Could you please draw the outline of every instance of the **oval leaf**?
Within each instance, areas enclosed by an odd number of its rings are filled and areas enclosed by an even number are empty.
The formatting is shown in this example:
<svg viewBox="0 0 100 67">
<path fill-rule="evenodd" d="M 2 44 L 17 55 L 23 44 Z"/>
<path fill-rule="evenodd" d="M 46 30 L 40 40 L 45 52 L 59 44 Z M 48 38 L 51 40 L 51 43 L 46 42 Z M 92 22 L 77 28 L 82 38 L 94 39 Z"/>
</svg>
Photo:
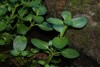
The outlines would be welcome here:
<svg viewBox="0 0 100 67">
<path fill-rule="evenodd" d="M 11 0 L 9 1 L 14 3 L 18 1 L 19 0 Z"/>
<path fill-rule="evenodd" d="M 4 33 L 0 36 L 4 39 L 6 45 L 7 44 L 11 44 L 11 42 L 13 38 L 13 36 L 8 33 Z"/>
<path fill-rule="evenodd" d="M 24 19 L 26 21 L 31 21 L 33 17 L 33 15 L 32 14 L 28 14 Z"/>
<path fill-rule="evenodd" d="M 38 2 L 35 1 L 27 2 L 23 0 L 21 0 L 22 4 L 28 7 L 35 7 L 39 6 Z"/>
<path fill-rule="evenodd" d="M 1 39 L 0 40 L 0 45 L 5 45 L 5 40 Z"/>
<path fill-rule="evenodd" d="M 22 34 L 26 34 L 28 29 L 28 27 L 26 25 L 22 24 L 17 24 L 17 33 Z"/>
<path fill-rule="evenodd" d="M 63 25 L 63 21 L 59 19 L 55 18 L 48 18 L 47 21 L 48 22 L 55 25 Z"/>
<path fill-rule="evenodd" d="M 3 31 L 6 27 L 7 25 L 8 24 L 2 21 L 0 21 L 0 31 Z"/>
<path fill-rule="evenodd" d="M 49 31 L 53 30 L 53 27 L 49 24 L 46 22 L 41 23 L 43 24 L 38 24 L 38 27 L 43 30 L 48 31 Z"/>
<path fill-rule="evenodd" d="M 71 20 L 71 13 L 67 11 L 63 11 L 61 15 L 62 16 L 64 20 L 68 21 Z"/>
<path fill-rule="evenodd" d="M 36 21 L 38 23 L 42 23 L 44 19 L 42 16 L 33 16 L 34 21 Z"/>
<path fill-rule="evenodd" d="M 55 37 L 52 41 L 52 45 L 56 48 L 61 49 L 65 47 L 68 43 L 68 40 L 65 36 L 60 38 L 59 37 Z"/>
<path fill-rule="evenodd" d="M 44 41 L 38 39 L 32 38 L 34 39 L 31 39 L 32 44 L 36 47 L 40 49 L 44 49 L 44 50 L 48 49 L 48 43 Z"/>
<path fill-rule="evenodd" d="M 42 65 L 45 65 L 46 61 L 42 60 L 39 60 L 38 63 Z"/>
<path fill-rule="evenodd" d="M 13 42 L 13 46 L 14 50 L 21 51 L 22 51 L 26 48 L 27 44 L 27 40 L 26 37 L 22 36 L 16 36 L 16 37 Z"/>
<path fill-rule="evenodd" d="M 53 27 L 56 31 L 60 32 L 64 32 L 66 30 L 67 26 L 63 25 L 53 25 Z"/>
<path fill-rule="evenodd" d="M 29 51 L 21 51 L 21 55 L 23 56 L 27 56 L 29 53 Z"/>
<path fill-rule="evenodd" d="M 40 6 L 38 7 L 34 7 L 32 8 L 33 10 L 36 14 L 37 15 L 44 15 L 47 11 L 46 7 L 44 6 Z"/>
<path fill-rule="evenodd" d="M 4 15 L 7 11 L 7 8 L 6 7 L 2 5 L 0 8 L 0 16 Z"/>
<path fill-rule="evenodd" d="M 27 11 L 26 9 L 22 8 L 18 10 L 18 12 L 19 16 L 23 17 Z"/>
<path fill-rule="evenodd" d="M 75 18 L 71 20 L 72 22 L 72 26 L 76 28 L 81 28 L 85 26 L 87 22 L 87 19 L 84 17 L 77 17 L 79 18 Z"/>
<path fill-rule="evenodd" d="M 35 0 L 34 2 L 37 4 L 41 4 L 42 0 Z"/>
<path fill-rule="evenodd" d="M 18 56 L 20 53 L 19 52 L 15 50 L 11 50 L 10 53 L 12 56 Z"/>
<path fill-rule="evenodd" d="M 66 58 L 76 58 L 80 55 L 79 54 L 75 49 L 68 48 L 64 50 L 60 53 Z"/>
<path fill-rule="evenodd" d="M 68 21 L 64 20 L 64 23 L 67 25 L 71 26 L 73 24 L 71 20 Z"/>
</svg>

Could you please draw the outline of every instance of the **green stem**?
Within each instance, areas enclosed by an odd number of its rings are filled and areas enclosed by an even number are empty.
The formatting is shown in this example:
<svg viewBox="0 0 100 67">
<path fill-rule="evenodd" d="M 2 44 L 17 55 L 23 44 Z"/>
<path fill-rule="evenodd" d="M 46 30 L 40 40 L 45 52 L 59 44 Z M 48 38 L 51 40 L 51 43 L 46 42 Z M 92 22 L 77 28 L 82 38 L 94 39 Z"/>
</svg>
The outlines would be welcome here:
<svg viewBox="0 0 100 67">
<path fill-rule="evenodd" d="M 33 21 L 32 23 L 31 21 L 31 25 L 28 27 L 27 32 L 34 26 L 35 26 Z"/>
<path fill-rule="evenodd" d="M 12 10 L 12 14 L 11 14 L 9 19 L 7 20 L 8 26 L 13 17 L 16 10 L 16 8 L 20 5 L 16 4 L 18 5 L 15 5 L 14 9 Z M 14 16 L 14 18 L 15 18 L 15 17 Z"/>
<path fill-rule="evenodd" d="M 12 33 L 12 32 L 16 27 L 18 22 L 16 22 L 16 23 L 12 29 L 10 33 Z"/>
<path fill-rule="evenodd" d="M 49 56 L 47 60 L 47 64 L 49 64 L 52 59 L 54 55 L 52 50 L 50 49 L 48 49 L 50 53 L 49 52 Z"/>
<path fill-rule="evenodd" d="M 56 52 L 58 53 L 54 53 L 54 55 L 60 54 L 60 52 Z"/>
<path fill-rule="evenodd" d="M 53 56 L 54 55 L 50 54 L 47 60 L 47 64 L 49 64 L 53 57 Z"/>
<path fill-rule="evenodd" d="M 60 38 L 63 37 L 67 28 L 67 26 L 64 26 L 64 30 L 61 32 L 60 33 Z"/>
</svg>

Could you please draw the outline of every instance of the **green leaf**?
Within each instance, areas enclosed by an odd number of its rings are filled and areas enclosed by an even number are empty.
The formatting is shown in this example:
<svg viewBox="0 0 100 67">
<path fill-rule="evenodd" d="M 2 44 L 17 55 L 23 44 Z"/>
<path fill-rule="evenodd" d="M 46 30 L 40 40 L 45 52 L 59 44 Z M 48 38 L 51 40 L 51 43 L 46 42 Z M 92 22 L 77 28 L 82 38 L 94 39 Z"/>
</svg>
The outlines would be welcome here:
<svg viewBox="0 0 100 67">
<path fill-rule="evenodd" d="M 22 51 L 26 48 L 27 44 L 27 40 L 26 37 L 22 36 L 16 36 L 13 42 L 13 46 L 14 50 L 18 51 Z"/>
<path fill-rule="evenodd" d="M 38 53 L 39 51 L 39 49 L 33 49 L 32 47 L 31 52 L 34 53 Z"/>
<path fill-rule="evenodd" d="M 0 31 L 6 30 L 5 29 L 7 25 L 7 23 L 3 21 L 0 21 Z"/>
<path fill-rule="evenodd" d="M 35 0 L 34 2 L 37 4 L 41 4 L 42 0 Z"/>
<path fill-rule="evenodd" d="M 38 7 L 39 5 L 42 1 L 43 0 L 36 0 L 29 2 L 27 2 L 23 0 L 21 0 L 22 4 L 28 7 Z"/>
<path fill-rule="evenodd" d="M 31 21 L 33 17 L 33 15 L 32 14 L 28 14 L 24 19 L 26 21 Z"/>
<path fill-rule="evenodd" d="M 55 37 L 52 41 L 52 45 L 56 48 L 61 49 L 65 47 L 67 44 L 68 46 L 68 40 L 65 36 L 60 38 L 59 37 Z"/>
<path fill-rule="evenodd" d="M 21 51 L 21 55 L 23 56 L 27 56 L 29 53 L 29 51 Z"/>
<path fill-rule="evenodd" d="M 46 62 L 43 60 L 39 60 L 38 63 L 42 65 L 45 65 Z"/>
<path fill-rule="evenodd" d="M 34 38 L 32 39 L 31 40 L 32 44 L 36 47 L 40 49 L 42 49 L 47 50 L 49 45 L 48 44 L 47 42 Z"/>
<path fill-rule="evenodd" d="M 18 1 L 19 0 L 11 0 L 9 1 L 14 3 Z"/>
<path fill-rule="evenodd" d="M 34 14 L 33 18 L 35 22 L 36 21 L 38 23 L 42 23 L 44 19 L 42 16 L 35 16 Z"/>
<path fill-rule="evenodd" d="M 6 7 L 1 5 L 0 8 L 0 16 L 4 15 L 7 11 L 7 8 Z"/>
<path fill-rule="evenodd" d="M 19 16 L 23 17 L 27 11 L 26 9 L 22 8 L 18 10 L 18 12 Z"/>
<path fill-rule="evenodd" d="M 32 7 L 37 6 L 39 5 L 34 2 L 35 1 L 27 2 L 23 0 L 21 0 L 22 4 L 28 7 Z"/>
<path fill-rule="evenodd" d="M 38 24 L 38 27 L 43 30 L 48 31 L 49 31 L 53 30 L 53 27 L 49 24 L 46 22 L 41 23 L 43 24 Z"/>
<path fill-rule="evenodd" d="M 4 39 L 0 39 L 0 45 L 5 45 L 5 40 Z"/>
<path fill-rule="evenodd" d="M 65 25 L 53 25 L 53 27 L 56 31 L 61 32 L 65 32 L 65 31 L 67 28 L 67 26 Z"/>
<path fill-rule="evenodd" d="M 22 34 L 26 34 L 28 29 L 28 27 L 26 25 L 22 24 L 17 24 L 17 33 Z"/>
<path fill-rule="evenodd" d="M 85 26 L 87 22 L 87 19 L 84 17 L 77 17 L 79 18 L 75 18 L 71 20 L 72 22 L 72 26 L 76 28 L 81 28 Z"/>
<path fill-rule="evenodd" d="M 64 20 L 68 21 L 71 20 L 71 13 L 67 11 L 63 11 L 61 15 L 62 16 Z"/>
<path fill-rule="evenodd" d="M 20 53 L 16 50 L 11 50 L 10 53 L 12 56 L 18 56 Z"/>
<path fill-rule="evenodd" d="M 48 18 L 47 21 L 48 22 L 54 25 L 63 25 L 63 21 L 59 19 L 55 18 Z"/>
<path fill-rule="evenodd" d="M 44 6 L 40 6 L 36 8 L 36 7 L 31 8 L 33 9 L 33 10 L 36 14 L 37 15 L 44 15 L 47 11 L 46 7 Z"/>
<path fill-rule="evenodd" d="M 64 50 L 60 53 L 66 58 L 76 58 L 80 55 L 79 54 L 75 49 L 68 48 Z"/>
<path fill-rule="evenodd" d="M 45 67 L 50 67 L 50 65 L 49 64 L 45 64 Z"/>
<path fill-rule="evenodd" d="M 3 33 L 1 36 L 1 38 L 3 38 L 5 42 L 5 44 L 11 44 L 12 38 L 13 38 L 12 35 L 11 35 L 8 33 Z"/>
<path fill-rule="evenodd" d="M 73 24 L 71 20 L 69 21 L 64 20 L 64 23 L 67 25 L 71 26 Z"/>
</svg>

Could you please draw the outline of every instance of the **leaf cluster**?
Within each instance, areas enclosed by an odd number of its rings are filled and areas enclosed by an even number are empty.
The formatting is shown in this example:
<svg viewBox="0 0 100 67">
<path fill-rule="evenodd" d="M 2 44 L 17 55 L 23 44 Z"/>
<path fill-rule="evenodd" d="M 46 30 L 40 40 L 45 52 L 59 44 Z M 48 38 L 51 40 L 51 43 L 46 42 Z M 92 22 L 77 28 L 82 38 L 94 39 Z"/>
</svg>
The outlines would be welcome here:
<svg viewBox="0 0 100 67">
<path fill-rule="evenodd" d="M 16 56 L 30 57 L 35 54 L 40 52 L 38 51 L 42 50 L 44 53 L 48 54 L 48 56 L 47 60 L 39 60 L 38 63 L 42 65 L 46 65 L 44 66 L 46 67 L 50 66 L 48 65 L 51 61 L 54 56 L 59 56 L 61 55 L 65 57 L 66 58 L 71 58 L 69 59 L 76 58 L 79 56 L 79 54 L 75 49 L 67 48 L 65 47 L 67 46 L 69 42 L 68 38 L 64 35 L 66 30 L 67 30 L 69 26 L 73 27 L 74 28 L 82 28 L 86 25 L 87 21 L 87 19 L 83 17 L 72 18 L 72 16 L 70 12 L 66 11 L 64 11 L 61 13 L 62 19 L 59 19 L 51 17 L 46 19 L 44 15 L 45 15 L 47 11 L 46 7 L 42 4 L 42 0 L 5 0 L 0 3 L 0 45 L 14 44 L 13 45 L 13 49 L 10 51 L 11 55 Z M 32 38 L 31 41 L 32 45 L 33 43 L 34 48 L 29 51 L 24 50 L 27 48 L 28 41 L 28 37 L 26 37 L 27 32 L 34 26 L 36 26 L 40 28 L 42 30 L 46 31 L 50 31 L 54 30 L 60 33 L 59 34 L 59 35 L 55 37 L 51 40 L 48 42 L 35 38 Z"/>
</svg>

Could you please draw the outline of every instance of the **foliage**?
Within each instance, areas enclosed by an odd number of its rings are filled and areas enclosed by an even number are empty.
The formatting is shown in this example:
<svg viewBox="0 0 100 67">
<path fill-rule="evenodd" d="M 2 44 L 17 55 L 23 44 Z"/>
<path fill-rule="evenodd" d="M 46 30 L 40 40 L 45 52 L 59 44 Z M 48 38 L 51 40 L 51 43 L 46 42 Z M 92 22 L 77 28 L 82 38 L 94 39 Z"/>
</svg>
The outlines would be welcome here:
<svg viewBox="0 0 100 67">
<path fill-rule="evenodd" d="M 68 28 L 70 26 L 74 28 L 83 28 L 86 24 L 87 21 L 86 18 L 82 17 L 72 18 L 72 17 L 71 13 L 67 11 L 63 11 L 61 15 L 63 19 L 59 19 L 51 17 L 46 19 L 44 15 L 45 15 L 47 11 L 46 7 L 42 4 L 42 0 L 6 0 L 5 2 L 5 0 L 1 3 L 0 4 L 0 36 L 0 45 L 8 45 L 9 43 L 9 47 L 12 43 L 13 45 L 13 49 L 9 51 L 12 56 L 21 57 L 31 57 L 32 64 L 35 65 L 38 61 L 38 64 L 43 65 L 46 67 L 47 67 L 51 66 L 49 64 L 53 59 L 54 56 L 59 56 L 61 55 L 65 57 L 66 58 L 76 58 L 80 55 L 79 54 L 75 49 L 67 48 L 65 47 L 67 46 L 69 42 L 68 38 L 64 35 L 65 32 Z M 55 37 L 51 40 L 49 42 L 45 41 L 35 38 L 31 38 L 31 43 L 33 44 L 33 48 L 31 50 L 27 49 L 27 46 L 29 42 L 28 37 L 26 35 L 29 30 L 33 30 L 31 28 L 36 26 L 45 31 L 50 31 L 54 30 L 60 33 L 59 34 L 59 35 Z M 36 57 L 34 56 L 41 52 L 40 50 L 42 50 L 47 56 L 47 58 L 46 59 L 32 60 L 32 59 Z M 29 33 L 28 35 L 30 35 Z"/>
</svg>

